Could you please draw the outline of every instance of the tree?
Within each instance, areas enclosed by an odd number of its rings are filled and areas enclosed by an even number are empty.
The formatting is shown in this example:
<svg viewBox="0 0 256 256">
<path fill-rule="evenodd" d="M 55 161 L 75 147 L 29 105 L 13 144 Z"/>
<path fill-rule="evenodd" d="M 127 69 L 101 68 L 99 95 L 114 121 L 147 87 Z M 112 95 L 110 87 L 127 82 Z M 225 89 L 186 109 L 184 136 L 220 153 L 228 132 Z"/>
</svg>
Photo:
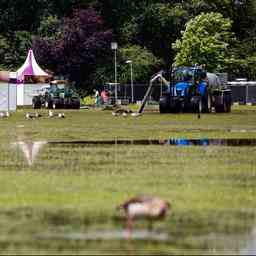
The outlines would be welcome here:
<svg viewBox="0 0 256 256">
<path fill-rule="evenodd" d="M 113 36 L 112 31 L 106 28 L 102 19 L 93 8 L 79 9 L 74 10 L 71 16 L 64 18 L 58 30 L 58 36 L 56 37 L 46 38 L 38 37 L 33 40 L 33 48 L 40 64 L 48 65 L 55 73 L 63 75 L 80 85 L 84 82 L 87 86 L 93 83 L 92 78 L 94 73 L 98 66 L 107 65 L 112 55 L 110 48 L 110 44 Z"/>
<path fill-rule="evenodd" d="M 190 20 L 186 25 L 185 33 L 184 31 L 181 40 L 179 38 L 172 47 L 178 52 L 175 58 L 175 64 L 179 66 L 180 65 L 206 64 L 209 71 L 219 70 L 223 67 L 225 60 L 227 56 L 228 45 L 232 38 L 231 28 L 232 24 L 231 20 L 223 18 L 221 13 L 203 13 Z"/>
<path fill-rule="evenodd" d="M 142 14 L 137 18 L 138 30 L 136 37 L 139 44 L 146 47 L 152 51 L 154 55 L 164 60 L 167 67 L 171 66 L 174 55 L 171 45 L 175 42 L 176 38 L 180 35 L 180 31 L 185 24 L 188 18 L 188 13 L 179 5 L 168 4 L 160 3 L 155 3 L 148 6 Z M 170 59 L 170 54 L 172 55 Z"/>
<path fill-rule="evenodd" d="M 120 57 L 122 65 L 121 64 L 119 69 L 120 69 L 119 73 L 121 74 L 120 79 L 121 82 L 126 83 L 130 81 L 130 69 L 128 65 L 125 65 L 126 60 L 131 60 L 133 64 L 133 78 L 135 82 L 148 82 L 151 76 L 157 71 L 159 71 L 160 66 L 163 64 L 163 61 L 154 56 L 152 52 L 151 52 L 147 49 L 138 45 L 130 45 L 120 49 Z"/>
<path fill-rule="evenodd" d="M 27 54 L 27 50 L 31 47 L 31 41 L 32 41 L 30 32 L 24 31 L 16 31 L 11 35 L 10 34 L 9 38 L 5 37 L 5 41 L 8 45 L 8 46 L 5 50 L 3 62 L 3 66 L 4 66 L 9 69 L 13 69 L 14 70 L 18 68 L 20 64 L 24 62 L 26 58 Z"/>
<path fill-rule="evenodd" d="M 10 48 L 8 41 L 5 37 L 0 35 L 0 61 L 1 59 L 0 65 L 1 69 L 5 69 L 6 67 L 6 62 L 7 54 Z"/>
<path fill-rule="evenodd" d="M 154 56 L 152 52 L 145 48 L 138 45 L 127 45 L 119 48 L 117 54 L 117 64 L 118 82 L 122 84 L 130 83 L 130 66 L 126 64 L 126 60 L 131 60 L 133 67 L 133 79 L 135 83 L 137 82 L 139 83 L 148 82 L 150 77 L 157 71 L 161 68 L 159 67 L 163 65 L 163 61 Z M 108 82 L 114 82 L 114 63 L 112 58 L 107 65 L 99 66 L 94 74 L 94 78 L 95 84 L 104 84 Z"/>
</svg>

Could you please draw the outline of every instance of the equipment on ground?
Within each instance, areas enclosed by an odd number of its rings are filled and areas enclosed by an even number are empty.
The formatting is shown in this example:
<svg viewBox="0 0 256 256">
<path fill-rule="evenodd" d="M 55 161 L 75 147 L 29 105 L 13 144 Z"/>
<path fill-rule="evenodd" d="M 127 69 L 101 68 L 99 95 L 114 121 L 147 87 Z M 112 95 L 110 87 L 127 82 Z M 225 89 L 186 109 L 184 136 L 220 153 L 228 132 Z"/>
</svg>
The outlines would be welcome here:
<svg viewBox="0 0 256 256">
<path fill-rule="evenodd" d="M 55 80 L 50 82 L 50 84 L 41 88 L 38 95 L 34 96 L 32 100 L 33 108 L 36 109 L 43 107 L 50 109 L 64 108 L 79 109 L 80 107 L 80 99 L 78 95 L 73 88 L 69 85 L 67 81 L 63 80 Z"/>
<path fill-rule="evenodd" d="M 160 80 L 165 85 L 165 89 L 160 98 L 159 105 L 160 113 L 172 113 L 185 112 L 210 113 L 214 108 L 216 113 L 223 112 L 231 112 L 232 99 L 231 90 L 221 83 L 219 77 L 213 73 L 209 73 L 202 67 L 197 65 L 192 67 L 176 67 L 171 70 L 170 75 L 170 82 L 165 79 L 163 70 L 152 77 L 149 87 L 145 95 L 138 113 L 142 113 L 153 85 L 154 81 Z"/>
</svg>

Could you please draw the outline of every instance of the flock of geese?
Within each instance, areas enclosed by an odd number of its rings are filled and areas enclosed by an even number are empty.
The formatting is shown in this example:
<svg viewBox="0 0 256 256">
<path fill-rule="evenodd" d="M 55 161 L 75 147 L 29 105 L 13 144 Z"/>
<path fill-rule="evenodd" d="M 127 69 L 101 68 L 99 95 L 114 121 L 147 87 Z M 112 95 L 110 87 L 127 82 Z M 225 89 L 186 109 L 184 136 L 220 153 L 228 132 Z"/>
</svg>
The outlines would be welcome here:
<svg viewBox="0 0 256 256">
<path fill-rule="evenodd" d="M 42 114 L 41 114 L 37 112 L 28 112 L 27 114 L 26 112 L 25 118 L 28 119 L 36 119 L 42 117 Z M 55 117 L 60 118 L 65 118 L 65 113 L 61 112 L 57 113 L 58 112 L 52 112 L 54 111 L 50 110 L 48 112 L 48 117 L 51 118 Z"/>
<path fill-rule="evenodd" d="M 55 117 L 60 118 L 65 118 L 65 113 L 63 112 L 55 112 L 51 110 L 49 110 L 48 113 L 48 117 L 51 118 Z M 25 114 L 25 118 L 28 119 L 36 119 L 42 117 L 42 114 L 37 112 L 28 112 Z M 8 111 L 3 111 L 1 112 L 0 113 L 0 118 L 9 118 L 10 116 L 10 112 Z"/>
</svg>

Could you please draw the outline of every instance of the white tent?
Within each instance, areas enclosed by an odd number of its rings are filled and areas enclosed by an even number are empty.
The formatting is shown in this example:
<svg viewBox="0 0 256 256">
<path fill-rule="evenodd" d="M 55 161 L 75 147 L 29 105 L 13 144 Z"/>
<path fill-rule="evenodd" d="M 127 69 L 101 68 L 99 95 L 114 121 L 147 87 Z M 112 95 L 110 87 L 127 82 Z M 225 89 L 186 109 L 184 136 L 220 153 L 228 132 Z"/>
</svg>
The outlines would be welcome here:
<svg viewBox="0 0 256 256">
<path fill-rule="evenodd" d="M 16 71 L 17 77 L 17 105 L 19 106 L 28 105 L 32 105 L 32 98 L 34 94 L 36 94 L 39 89 L 44 85 L 41 81 L 41 83 L 35 82 L 37 83 L 31 82 L 33 83 L 26 83 L 26 77 L 29 77 L 34 79 L 35 78 L 50 78 L 51 76 L 44 71 L 40 67 L 37 63 L 34 56 L 32 49 L 29 49 L 27 57 L 25 63 Z"/>
<path fill-rule="evenodd" d="M 27 56 L 25 63 L 17 70 L 17 80 L 20 82 L 24 82 L 25 76 L 40 76 L 49 77 L 49 74 L 48 74 L 40 68 L 35 59 L 32 49 L 30 49 Z"/>
</svg>

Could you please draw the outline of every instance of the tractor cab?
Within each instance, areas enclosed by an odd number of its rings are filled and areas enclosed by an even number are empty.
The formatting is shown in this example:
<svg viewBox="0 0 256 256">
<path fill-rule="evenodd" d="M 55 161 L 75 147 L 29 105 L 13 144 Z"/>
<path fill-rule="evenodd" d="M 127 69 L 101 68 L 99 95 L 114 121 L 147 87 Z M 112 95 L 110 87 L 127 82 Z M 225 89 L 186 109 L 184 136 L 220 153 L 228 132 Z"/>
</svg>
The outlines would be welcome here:
<svg viewBox="0 0 256 256">
<path fill-rule="evenodd" d="M 200 67 L 198 66 L 194 66 L 196 67 L 180 67 L 174 68 L 171 72 L 171 80 L 169 92 L 170 93 L 174 96 L 185 97 L 196 95 L 204 95 L 207 85 L 206 79 L 207 75 L 206 71 Z"/>
</svg>

